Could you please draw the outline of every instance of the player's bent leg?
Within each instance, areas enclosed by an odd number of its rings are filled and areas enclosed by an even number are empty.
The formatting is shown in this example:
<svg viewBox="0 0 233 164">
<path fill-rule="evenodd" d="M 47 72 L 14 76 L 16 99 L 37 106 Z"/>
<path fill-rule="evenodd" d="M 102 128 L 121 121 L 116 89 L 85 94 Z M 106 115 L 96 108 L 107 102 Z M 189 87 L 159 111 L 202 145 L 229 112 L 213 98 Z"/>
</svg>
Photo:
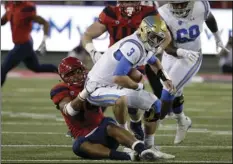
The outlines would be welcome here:
<svg viewBox="0 0 233 164">
<path fill-rule="evenodd" d="M 14 47 L 8 54 L 5 58 L 1 66 L 1 85 L 2 87 L 5 81 L 6 77 L 6 76 L 8 72 L 19 64 L 24 57 L 22 53 L 21 54 L 22 49 L 19 45 L 15 45 Z"/>
<path fill-rule="evenodd" d="M 155 152 L 157 152 L 156 153 L 160 159 L 171 159 L 175 158 L 175 156 L 170 154 L 164 153 L 157 149 L 158 148 L 154 145 L 154 141 L 155 133 L 158 127 L 160 120 L 159 121 L 160 117 L 161 104 L 160 100 L 156 100 L 149 111 L 145 111 L 144 115 L 145 135 L 145 139 L 144 141 L 146 148 L 149 148 Z"/>
<path fill-rule="evenodd" d="M 128 108 L 128 112 L 130 117 L 130 128 L 132 132 L 133 132 L 135 136 L 138 140 L 142 140 L 143 142 L 144 138 L 144 132 L 142 128 L 141 114 L 139 110 L 135 108 Z"/>
<path fill-rule="evenodd" d="M 165 89 L 163 89 L 161 97 L 162 106 L 161 107 L 161 111 L 160 120 L 163 120 L 168 113 L 169 113 L 172 108 L 173 101 L 175 97 L 175 96 L 170 93 Z"/>
<path fill-rule="evenodd" d="M 52 64 L 39 64 L 39 62 L 36 54 L 33 49 L 33 46 L 31 42 L 28 42 L 26 46 L 25 44 L 25 50 L 24 50 L 27 55 L 27 56 L 24 60 L 24 64 L 25 64 L 27 68 L 35 72 L 48 72 L 57 73 L 58 71 L 56 66 Z"/>
<path fill-rule="evenodd" d="M 185 138 L 188 130 L 191 126 L 192 124 L 192 122 L 190 118 L 184 114 L 183 109 L 184 97 L 182 93 L 181 95 L 180 95 L 176 97 L 175 98 L 173 102 L 173 112 L 174 112 L 176 116 L 175 118 L 177 121 L 177 126 L 176 135 L 174 140 L 174 144 L 178 144 L 182 142 Z"/>
<path fill-rule="evenodd" d="M 76 140 L 73 146 L 73 151 L 77 156 L 88 159 L 104 159 L 121 160 L 131 160 L 130 156 L 126 153 L 122 152 L 119 152 L 114 149 L 112 149 L 112 150 L 105 146 L 101 144 L 94 143 L 88 142 L 90 141 L 85 141 L 82 143 L 80 144 L 79 142 L 81 141 Z"/>
<path fill-rule="evenodd" d="M 127 110 L 128 110 L 126 97 L 124 96 L 120 96 L 122 97 L 119 97 L 116 101 L 115 105 L 113 107 L 113 111 L 115 118 L 119 124 L 120 126 L 121 127 L 128 130 L 127 123 Z"/>
<path fill-rule="evenodd" d="M 111 124 L 107 126 L 107 131 L 108 135 L 117 140 L 118 142 L 118 143 L 122 144 L 122 145 L 132 149 L 133 150 L 138 154 L 141 159 L 146 160 L 155 160 L 159 158 L 157 154 L 151 150 L 146 149 L 144 143 L 140 141 L 139 141 L 128 131 L 117 126 L 113 124 Z M 131 155 L 131 159 L 137 160 L 137 155 Z"/>
<path fill-rule="evenodd" d="M 135 137 L 139 140 L 144 140 L 144 133 L 142 127 L 141 114 L 137 108 L 133 108 L 129 107 L 128 109 L 128 113 L 130 118 L 130 128 L 133 133 L 134 133 Z M 128 75 L 132 80 L 138 83 L 140 82 L 143 83 L 144 81 L 143 77 L 144 71 L 144 67 L 140 67 L 138 68 L 132 68 Z M 143 73 L 142 71 L 143 69 Z"/>
</svg>

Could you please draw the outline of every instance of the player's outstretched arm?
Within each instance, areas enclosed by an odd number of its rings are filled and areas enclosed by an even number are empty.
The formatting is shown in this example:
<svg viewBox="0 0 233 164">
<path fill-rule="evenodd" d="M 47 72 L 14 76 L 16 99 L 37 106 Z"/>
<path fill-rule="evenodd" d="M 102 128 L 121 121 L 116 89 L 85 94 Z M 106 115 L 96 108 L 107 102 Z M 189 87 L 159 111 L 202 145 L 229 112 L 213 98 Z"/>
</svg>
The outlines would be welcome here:
<svg viewBox="0 0 233 164">
<path fill-rule="evenodd" d="M 1 26 L 6 24 L 8 21 L 6 13 L 1 17 Z"/>
<path fill-rule="evenodd" d="M 88 27 L 83 36 L 81 40 L 83 46 L 90 55 L 93 61 L 93 63 L 96 63 L 98 60 L 102 55 L 101 53 L 97 51 L 93 44 L 92 40 L 102 35 L 107 30 L 105 25 L 104 25 L 99 22 L 95 22 L 90 26 Z"/>
<path fill-rule="evenodd" d="M 216 44 L 216 50 L 218 53 L 218 48 L 222 48 L 223 50 L 224 51 L 229 52 L 229 50 L 225 48 L 225 46 L 223 44 L 221 37 L 221 33 L 219 32 L 217 22 L 213 14 L 212 13 L 211 11 L 208 15 L 208 16 L 205 22 L 207 26 L 213 34 L 215 38 Z"/>
<path fill-rule="evenodd" d="M 32 18 L 33 21 L 43 26 L 44 36 L 48 36 L 49 34 L 49 29 L 50 27 L 48 22 L 42 17 L 38 15 L 34 15 Z"/>
<path fill-rule="evenodd" d="M 170 78 L 167 74 L 165 70 L 164 70 L 162 65 L 159 59 L 154 56 L 152 56 L 148 61 L 148 63 L 158 76 L 162 80 L 164 85 L 168 90 L 170 93 L 174 93 L 175 92 L 175 88 Z"/>
<path fill-rule="evenodd" d="M 82 38 L 82 43 L 85 48 L 88 43 L 92 43 L 92 40 L 100 36 L 105 32 L 106 32 L 107 29 L 106 26 L 97 21 L 98 22 L 94 22 L 91 26 L 90 25 L 84 33 L 83 37 Z"/>
<path fill-rule="evenodd" d="M 83 110 L 84 108 L 84 104 L 86 97 L 87 93 L 84 88 L 83 92 L 80 93 L 75 99 L 71 100 L 70 97 L 65 97 L 60 101 L 58 105 L 59 109 L 60 110 L 67 115 L 67 114 L 71 116 L 74 116 L 80 112 L 80 110 Z"/>
</svg>

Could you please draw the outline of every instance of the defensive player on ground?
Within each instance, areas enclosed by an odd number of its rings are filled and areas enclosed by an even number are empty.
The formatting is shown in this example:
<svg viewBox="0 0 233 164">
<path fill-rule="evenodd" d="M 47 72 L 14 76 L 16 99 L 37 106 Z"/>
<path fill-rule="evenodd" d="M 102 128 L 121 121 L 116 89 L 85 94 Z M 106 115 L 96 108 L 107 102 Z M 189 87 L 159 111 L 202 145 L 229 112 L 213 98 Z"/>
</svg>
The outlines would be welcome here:
<svg viewBox="0 0 233 164">
<path fill-rule="evenodd" d="M 110 47 L 100 59 L 96 63 L 91 70 L 88 75 L 85 88 L 89 94 L 87 98 L 90 103 L 100 106 L 105 106 L 114 105 L 118 99 L 123 99 L 128 105 L 118 109 L 121 113 L 127 111 L 127 107 L 131 107 L 144 110 L 144 114 L 145 122 L 153 124 L 151 131 L 153 135 L 159 122 L 161 105 L 159 99 L 153 94 L 143 90 L 144 87 L 142 83 L 135 83 L 128 75 L 132 68 L 149 63 L 152 68 L 158 73 L 163 82 L 165 87 L 170 94 L 174 89 L 171 81 L 164 71 L 159 60 L 155 56 L 156 52 L 162 47 L 158 47 L 166 41 L 165 33 L 167 29 L 164 21 L 161 20 L 159 16 L 149 16 L 144 18 L 137 31 L 131 35 L 122 39 Z M 175 158 L 172 156 L 163 156 L 163 158 Z M 152 147 L 155 143 L 150 143 Z M 147 140 L 144 144 L 147 144 Z"/>
<path fill-rule="evenodd" d="M 82 99 L 83 95 L 79 94 L 83 89 L 85 80 L 86 80 L 87 71 L 83 64 L 75 57 L 67 57 L 62 60 L 58 68 L 60 77 L 63 81 L 53 87 L 50 93 L 52 101 L 53 101 L 57 108 L 61 113 L 68 127 L 74 136 L 75 140 L 73 144 L 73 152 L 78 156 L 83 158 L 94 159 L 101 159 L 108 158 L 114 160 L 134 160 L 135 158 L 134 154 L 129 154 L 124 152 L 120 152 L 116 150 L 119 145 L 120 144 L 133 149 L 137 154 L 138 152 L 140 158 L 144 160 L 154 160 L 158 158 L 156 153 L 149 149 L 145 149 L 145 144 L 137 140 L 131 133 L 124 129 L 116 125 L 116 122 L 111 118 L 104 116 L 100 108 L 92 105 L 86 101 Z M 122 101 L 118 101 L 117 104 L 121 105 Z"/>
<path fill-rule="evenodd" d="M 12 69 L 18 65 L 22 60 L 27 68 L 35 72 L 57 72 L 56 66 L 49 64 L 39 64 L 36 53 L 34 52 L 32 39 L 30 35 L 32 28 L 32 22 L 36 22 L 44 27 L 44 38 L 39 48 L 40 52 L 43 53 L 45 52 L 46 48 L 45 42 L 48 35 L 49 29 L 49 24 L 40 16 L 36 15 L 36 8 L 34 3 L 26 1 L 10 1 L 5 4 L 6 13 L 2 16 L 1 21 L 1 26 L 6 24 L 9 20 L 10 24 L 12 33 L 12 39 L 15 45 L 13 49 L 9 53 L 4 60 L 1 66 L 1 87 L 5 81 L 7 73 Z"/>
<path fill-rule="evenodd" d="M 158 15 L 158 13 L 155 4 L 153 3 L 149 6 L 144 5 L 139 1 L 119 1 L 117 6 L 108 6 L 103 10 L 99 16 L 99 21 L 93 23 L 87 30 L 84 34 L 82 41 L 83 45 L 90 55 L 94 63 L 103 55 L 96 50 L 93 44 L 92 40 L 98 37 L 104 33 L 108 32 L 110 36 L 110 47 L 115 43 L 121 39 L 134 33 L 139 26 L 143 18 L 150 15 Z M 131 118 L 130 125 L 131 130 L 135 133 L 135 135 L 138 139 L 143 140 L 144 138 L 144 134 L 141 125 L 141 118 L 140 114 L 137 109 L 134 109 L 130 107 L 128 111 Z M 154 137 L 151 132 L 150 133 L 151 129 L 150 125 L 144 124 L 146 128 L 144 128 L 146 132 L 145 139 L 154 143 Z M 127 123 L 125 119 L 121 115 L 118 111 L 114 111 L 115 115 L 118 122 L 122 127 L 127 127 Z M 169 39 L 162 43 L 161 47 L 163 47 Z M 165 32 L 166 38 L 171 36 Z M 159 83 L 161 87 L 163 86 Z"/>
<path fill-rule="evenodd" d="M 200 35 L 203 30 L 203 25 L 205 21 L 209 29 L 213 32 L 217 47 L 224 48 L 217 25 L 216 21 L 213 15 L 210 11 L 210 7 L 208 1 L 173 1 L 159 8 L 159 12 L 165 21 L 172 34 L 173 38 L 173 42 L 166 48 L 166 52 L 164 52 L 162 59 L 162 64 L 164 68 L 173 81 L 176 88 L 176 94 L 172 95 L 164 89 L 162 92 L 162 97 L 161 95 L 162 104 L 161 119 L 163 119 L 170 110 L 172 105 L 172 110 L 176 116 L 177 122 L 178 124 L 174 144 L 177 144 L 183 141 L 185 137 L 187 131 L 191 125 L 191 121 L 189 117 L 185 116 L 183 109 L 184 98 L 183 94 L 183 90 L 184 86 L 189 83 L 190 79 L 197 73 L 200 67 L 202 62 L 201 45 L 201 40 Z"/>
</svg>

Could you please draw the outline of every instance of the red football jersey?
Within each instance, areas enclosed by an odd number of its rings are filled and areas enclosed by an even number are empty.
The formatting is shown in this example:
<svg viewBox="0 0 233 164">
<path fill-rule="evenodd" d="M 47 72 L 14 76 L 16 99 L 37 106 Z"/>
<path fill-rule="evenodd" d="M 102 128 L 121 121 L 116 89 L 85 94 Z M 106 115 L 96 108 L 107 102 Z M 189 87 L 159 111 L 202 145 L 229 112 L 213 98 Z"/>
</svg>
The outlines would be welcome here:
<svg viewBox="0 0 233 164">
<path fill-rule="evenodd" d="M 93 106 L 87 102 L 87 109 L 86 109 L 78 114 L 74 117 L 73 117 L 66 115 L 61 111 L 62 114 L 69 129 L 75 138 L 79 136 L 84 136 L 91 132 L 94 129 L 100 124 L 104 117 L 102 110 L 98 107 Z M 53 87 L 50 93 L 51 98 L 54 103 L 54 104 L 58 106 L 59 102 L 66 97 L 70 97 L 72 99 L 76 98 L 76 97 L 82 89 L 77 87 L 72 86 L 68 86 L 68 85 L 64 83 L 60 83 Z"/>
<path fill-rule="evenodd" d="M 121 9 L 117 6 L 109 6 L 105 7 L 103 11 L 100 13 L 99 18 L 99 22 L 105 25 L 110 36 L 110 46 L 112 45 L 121 39 L 132 34 L 136 31 L 140 24 L 142 20 L 143 19 L 147 16 L 152 15 L 157 15 L 158 13 L 156 6 L 143 6 L 142 4 L 141 11 L 142 12 L 139 12 L 134 15 L 130 18 L 128 18 L 122 17 L 120 10 Z"/>
<path fill-rule="evenodd" d="M 12 34 L 12 39 L 15 44 L 22 44 L 27 42 L 31 39 L 31 35 L 30 35 L 32 28 L 32 16 L 36 15 L 36 8 L 34 4 L 35 3 L 25 1 L 21 3 L 16 5 L 12 3 L 7 3 L 5 6 L 7 16 L 7 20 L 10 22 Z"/>
</svg>

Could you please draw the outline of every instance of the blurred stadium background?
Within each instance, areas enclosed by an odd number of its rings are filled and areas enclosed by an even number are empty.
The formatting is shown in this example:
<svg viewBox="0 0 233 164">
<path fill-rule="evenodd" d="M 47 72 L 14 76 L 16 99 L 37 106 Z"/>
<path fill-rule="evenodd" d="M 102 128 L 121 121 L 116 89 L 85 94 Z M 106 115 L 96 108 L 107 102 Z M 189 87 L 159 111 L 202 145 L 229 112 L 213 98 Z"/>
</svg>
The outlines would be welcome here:
<svg viewBox="0 0 233 164">
<path fill-rule="evenodd" d="M 91 161 L 84 160 L 77 160 L 77 157 L 72 153 L 71 146 L 72 142 L 70 138 L 64 137 L 67 130 L 60 114 L 55 108 L 50 99 L 49 91 L 52 86 L 58 82 L 59 76 L 52 74 L 36 74 L 26 70 L 24 65 L 21 64 L 9 73 L 5 85 L 2 89 L 1 132 L 2 136 L 1 151 L 2 163 L 90 163 Z M 202 66 L 198 74 L 185 91 L 186 102 L 185 103 L 185 112 L 190 116 L 193 121 L 193 126 L 184 143 L 179 146 L 172 145 L 175 132 L 175 124 L 174 120 L 165 120 L 156 136 L 156 144 L 161 145 L 162 150 L 176 155 L 176 159 L 168 162 L 179 163 L 189 163 L 193 162 L 200 163 L 208 162 L 213 163 L 232 163 L 232 73 L 226 74 L 222 72 L 222 66 L 226 64 L 232 67 L 232 45 L 229 45 L 230 52 L 227 58 L 216 56 L 214 37 L 205 25 L 202 35 L 202 43 L 204 58 Z M 57 65 L 67 54 L 80 44 L 80 38 L 82 34 L 89 25 L 98 18 L 98 15 L 107 3 L 116 3 L 113 1 L 106 2 L 98 1 L 35 1 L 37 4 L 37 13 L 49 21 L 51 27 L 50 32 L 50 38 L 47 42 L 47 47 L 48 51 L 46 56 L 39 56 L 40 63 L 53 63 Z M 232 1 L 210 1 L 212 11 L 216 18 L 225 45 L 227 45 L 230 37 L 232 40 Z M 1 28 L 1 58 L 2 61 L 13 46 L 9 24 Z M 43 37 L 43 32 L 40 26 L 34 23 L 32 35 L 34 42 L 34 49 L 37 49 Z M 104 51 L 108 48 L 108 34 L 105 34 L 94 41 L 97 50 Z M 83 61 L 90 68 L 92 65 L 91 60 L 86 54 L 80 53 L 79 54 Z M 1 4 L 1 16 L 4 12 L 4 8 Z M 106 114 L 112 116 L 111 110 L 108 110 Z M 104 161 L 92 161 L 95 163 L 104 163 Z M 162 0 L 159 5 L 166 3 Z"/>
</svg>

